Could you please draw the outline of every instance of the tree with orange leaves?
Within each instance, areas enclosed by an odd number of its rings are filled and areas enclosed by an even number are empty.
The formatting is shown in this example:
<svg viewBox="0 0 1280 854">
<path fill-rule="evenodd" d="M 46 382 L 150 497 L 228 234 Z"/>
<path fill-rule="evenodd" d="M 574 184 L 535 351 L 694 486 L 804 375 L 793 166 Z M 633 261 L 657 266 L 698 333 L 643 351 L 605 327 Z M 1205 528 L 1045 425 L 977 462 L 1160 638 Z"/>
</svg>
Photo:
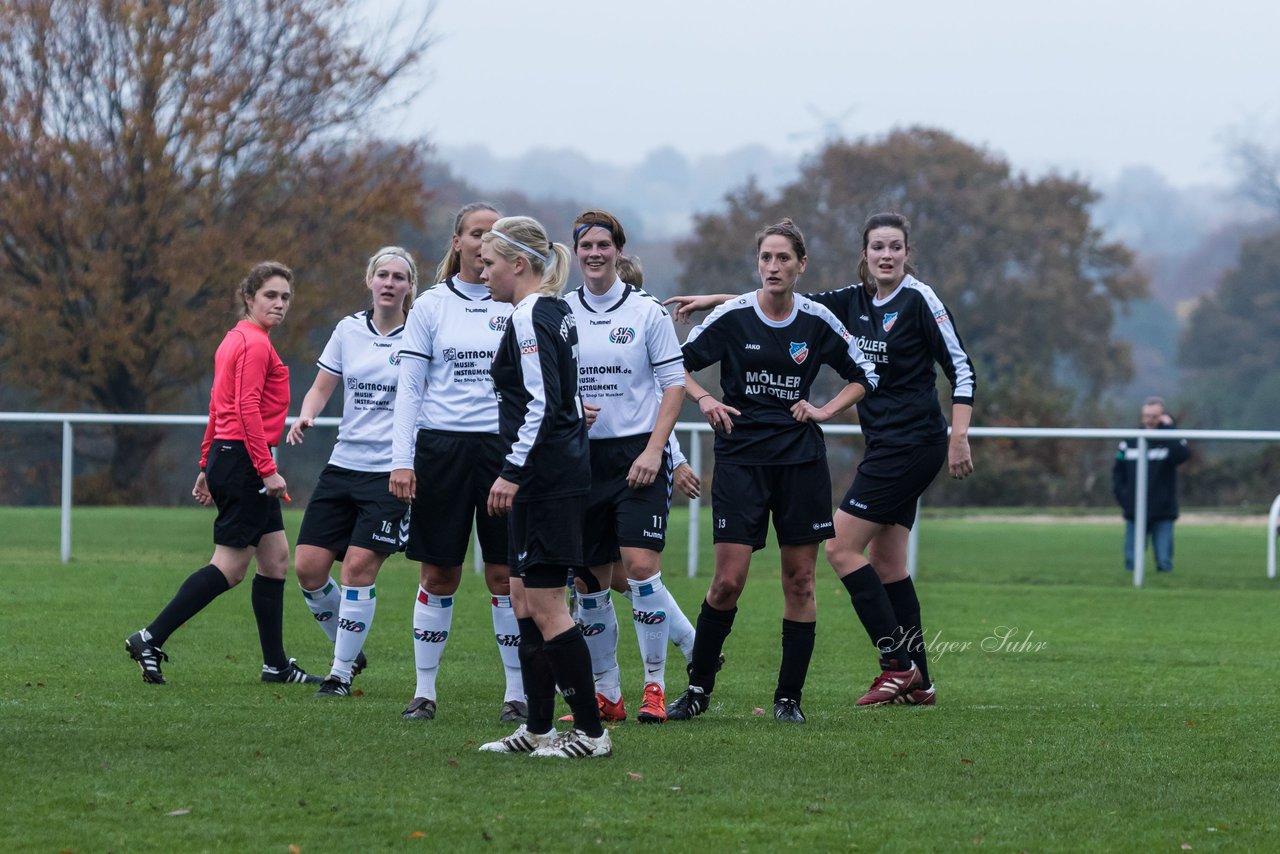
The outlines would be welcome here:
<svg viewBox="0 0 1280 854">
<path fill-rule="evenodd" d="M 374 133 L 388 87 L 421 59 L 429 45 L 425 17 L 362 37 L 351 0 L 96 0 L 0 0 L 0 266 L 0 382 L 31 389 L 39 403 L 70 411 L 159 412 L 191 407 L 217 341 L 235 310 L 232 293 L 242 271 L 254 261 L 275 257 L 295 267 L 298 299 L 281 345 L 301 340 L 316 313 L 329 323 L 333 304 L 350 304 L 359 260 L 402 228 L 422 223 L 422 149 L 378 140 Z M 138 427 L 115 431 L 110 464 L 94 495 L 99 501 L 135 497 L 158 433 Z"/>
</svg>

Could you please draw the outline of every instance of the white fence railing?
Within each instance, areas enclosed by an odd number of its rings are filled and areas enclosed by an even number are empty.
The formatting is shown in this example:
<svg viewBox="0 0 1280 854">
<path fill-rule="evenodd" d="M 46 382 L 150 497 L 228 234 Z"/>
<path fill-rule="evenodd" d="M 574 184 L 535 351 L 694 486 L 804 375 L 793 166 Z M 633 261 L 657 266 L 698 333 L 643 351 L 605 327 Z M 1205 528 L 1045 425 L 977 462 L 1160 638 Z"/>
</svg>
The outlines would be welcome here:
<svg viewBox="0 0 1280 854">
<path fill-rule="evenodd" d="M 1100 428 L 996 428 L 970 427 L 969 436 L 975 438 L 1055 439 L 1137 439 L 1135 498 L 1134 585 L 1140 587 L 1144 580 L 1147 511 L 1148 443 L 1152 438 L 1212 441 L 1280 442 L 1280 431 L 1196 430 L 1173 429 L 1151 430 Z M 71 560 L 71 513 L 73 504 L 72 481 L 74 450 L 74 424 L 203 426 L 208 422 L 205 415 L 128 415 L 120 414 L 0 412 L 0 423 L 62 424 L 61 528 L 61 559 L 65 563 Z M 687 436 L 686 451 L 690 465 L 701 477 L 704 473 L 700 434 L 712 431 L 706 423 L 679 422 L 676 431 Z M 700 536 L 701 498 L 690 499 L 687 571 L 691 578 L 697 573 Z M 1276 578 L 1276 543 L 1277 525 L 1280 521 L 1280 498 L 1279 494 L 1271 506 L 1267 530 L 1267 578 Z M 823 425 L 826 435 L 861 435 L 860 427 L 852 425 Z M 916 524 L 909 541 L 908 566 L 914 576 L 920 524 Z M 337 427 L 339 418 L 317 418 L 316 426 Z"/>
</svg>

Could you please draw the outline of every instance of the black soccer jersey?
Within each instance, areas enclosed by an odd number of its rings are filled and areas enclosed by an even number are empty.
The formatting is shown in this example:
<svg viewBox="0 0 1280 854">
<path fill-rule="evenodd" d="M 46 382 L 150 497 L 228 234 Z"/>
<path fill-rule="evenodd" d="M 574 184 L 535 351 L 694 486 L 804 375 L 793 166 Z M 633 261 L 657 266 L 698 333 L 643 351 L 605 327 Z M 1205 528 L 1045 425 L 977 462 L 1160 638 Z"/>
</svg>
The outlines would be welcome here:
<svg viewBox="0 0 1280 854">
<path fill-rule="evenodd" d="M 878 392 L 857 404 L 860 423 L 868 444 L 902 445 L 929 444 L 945 441 L 947 426 L 937 396 L 935 363 L 941 365 L 951 384 L 953 402 L 973 404 L 976 383 L 971 362 L 946 308 L 930 287 L 909 275 L 885 301 L 876 300 L 873 292 L 860 284 L 833 291 L 804 296 L 829 307 L 854 335 L 857 343 L 873 362 L 880 377 Z"/>
<path fill-rule="evenodd" d="M 515 498 L 516 502 L 586 494 L 591 484 L 587 430 L 578 391 L 577 332 L 574 316 L 564 300 L 533 294 L 517 304 L 494 356 L 491 373 L 499 401 L 499 436 L 509 449 L 500 476 L 521 486 Z"/>
<path fill-rule="evenodd" d="M 826 447 L 818 424 L 796 422 L 789 409 L 800 400 L 806 398 L 822 364 L 830 365 L 848 381 L 861 383 L 870 395 L 878 381 L 876 370 L 832 312 L 817 303 L 797 295 L 791 316 L 781 322 L 769 319 L 760 308 L 755 291 L 726 302 L 690 333 L 683 349 L 686 368 L 692 372 L 720 362 L 723 403 L 742 412 L 733 418 L 732 433 L 716 433 L 715 450 L 717 460 L 756 465 L 780 465 L 807 462 L 824 457 Z"/>
</svg>

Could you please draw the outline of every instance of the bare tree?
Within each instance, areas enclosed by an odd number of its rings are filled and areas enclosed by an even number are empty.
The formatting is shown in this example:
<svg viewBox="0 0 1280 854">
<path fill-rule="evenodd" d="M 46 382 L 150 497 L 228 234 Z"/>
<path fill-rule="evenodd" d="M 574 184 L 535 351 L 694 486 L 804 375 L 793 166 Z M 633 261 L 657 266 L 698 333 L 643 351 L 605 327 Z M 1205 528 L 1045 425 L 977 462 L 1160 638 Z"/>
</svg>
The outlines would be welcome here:
<svg viewBox="0 0 1280 854">
<path fill-rule="evenodd" d="M 1270 147 L 1256 140 L 1241 138 L 1232 145 L 1229 156 L 1238 178 L 1238 189 L 1242 196 L 1264 207 L 1275 214 L 1280 214 L 1280 148 Z"/>
</svg>

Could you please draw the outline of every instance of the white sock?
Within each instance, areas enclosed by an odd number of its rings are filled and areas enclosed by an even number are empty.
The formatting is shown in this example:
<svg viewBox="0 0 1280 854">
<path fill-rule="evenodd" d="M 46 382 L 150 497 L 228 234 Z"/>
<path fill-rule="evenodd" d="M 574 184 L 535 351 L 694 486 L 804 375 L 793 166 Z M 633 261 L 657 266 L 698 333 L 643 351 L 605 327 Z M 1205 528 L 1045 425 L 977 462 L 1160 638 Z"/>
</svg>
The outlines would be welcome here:
<svg viewBox="0 0 1280 854">
<path fill-rule="evenodd" d="M 665 671 L 669 630 L 669 619 L 668 614 L 671 598 L 658 573 L 645 581 L 627 580 L 631 596 L 633 621 L 645 670 L 645 683 L 656 683 L 665 690 Z"/>
<path fill-rule="evenodd" d="M 420 586 L 413 614 L 414 650 L 417 684 L 414 696 L 436 700 L 436 683 L 440 662 L 444 652 L 451 626 L 453 610 L 453 596 L 431 596 Z"/>
<path fill-rule="evenodd" d="M 693 625 L 682 611 L 670 591 L 666 590 L 668 603 L 667 612 L 668 634 L 670 642 L 676 645 L 685 658 L 687 664 L 691 662 L 696 631 Z"/>
<path fill-rule="evenodd" d="M 609 589 L 596 594 L 579 594 L 580 612 L 583 624 L 583 632 L 590 652 L 596 691 L 612 702 L 617 702 L 621 696 L 620 673 L 617 658 L 617 646 L 619 631 L 616 615 L 611 602 Z"/>
<path fill-rule="evenodd" d="M 506 684 L 503 702 L 514 701 L 526 702 L 519 654 L 520 632 L 516 617 L 510 603 L 510 597 L 493 595 L 491 599 L 492 620 L 495 636 L 504 670 Z"/>
<path fill-rule="evenodd" d="M 337 622 L 340 605 L 341 591 L 339 584 L 330 578 L 322 587 L 316 590 L 310 590 L 300 587 L 307 605 L 318 624 L 331 643 L 336 641 L 337 633 Z"/>
<path fill-rule="evenodd" d="M 376 585 L 364 587 L 350 586 L 343 588 L 338 620 L 334 658 L 330 674 L 350 683 L 352 676 L 352 669 L 355 659 L 361 651 L 372 623 L 376 606 Z"/>
</svg>

